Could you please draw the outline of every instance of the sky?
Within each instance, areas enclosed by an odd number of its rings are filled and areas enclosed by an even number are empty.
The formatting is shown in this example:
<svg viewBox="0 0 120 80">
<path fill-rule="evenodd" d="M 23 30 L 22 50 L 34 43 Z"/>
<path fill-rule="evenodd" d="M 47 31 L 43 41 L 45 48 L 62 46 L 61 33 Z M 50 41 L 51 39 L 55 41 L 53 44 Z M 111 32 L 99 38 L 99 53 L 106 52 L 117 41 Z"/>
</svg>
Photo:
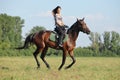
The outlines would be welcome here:
<svg viewBox="0 0 120 80">
<path fill-rule="evenodd" d="M 76 20 L 76 18 L 82 19 L 81 18 L 85 17 L 85 21 L 87 25 L 92 32 L 97 32 L 101 34 L 101 36 L 104 32 L 105 31 L 115 31 L 119 33 L 120 33 L 120 0 L 0 0 L 0 14 L 3 13 L 5 13 L 12 16 L 19 16 L 23 19 L 25 20 L 24 26 L 22 29 L 22 36 L 25 37 L 25 34 L 30 32 L 29 31 L 35 26 L 43 26 L 47 29 L 50 30 L 54 30 L 55 26 L 54 25 L 54 19 L 51 12 L 56 6 L 61 6 L 62 10 L 63 21 L 66 25 L 71 26 Z M 84 47 L 89 46 L 91 43 L 89 39 L 89 35 L 88 35 L 84 33 L 80 32 L 79 36 L 77 40 L 77 46 Z"/>
</svg>

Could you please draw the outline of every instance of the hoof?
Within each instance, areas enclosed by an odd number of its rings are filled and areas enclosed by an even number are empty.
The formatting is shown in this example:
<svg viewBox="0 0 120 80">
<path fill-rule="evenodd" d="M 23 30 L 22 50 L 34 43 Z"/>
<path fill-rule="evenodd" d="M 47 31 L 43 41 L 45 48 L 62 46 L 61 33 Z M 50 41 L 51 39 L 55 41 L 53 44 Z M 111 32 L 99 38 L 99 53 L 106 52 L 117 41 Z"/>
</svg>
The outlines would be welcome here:
<svg viewBox="0 0 120 80">
<path fill-rule="evenodd" d="M 40 66 L 38 66 L 37 69 L 40 69 Z"/>
<path fill-rule="evenodd" d="M 47 66 L 48 69 L 50 69 L 50 66 Z"/>
<path fill-rule="evenodd" d="M 63 69 L 69 69 L 71 67 L 67 66 Z"/>
<path fill-rule="evenodd" d="M 61 69 L 62 68 L 58 68 L 59 72 Z"/>
</svg>

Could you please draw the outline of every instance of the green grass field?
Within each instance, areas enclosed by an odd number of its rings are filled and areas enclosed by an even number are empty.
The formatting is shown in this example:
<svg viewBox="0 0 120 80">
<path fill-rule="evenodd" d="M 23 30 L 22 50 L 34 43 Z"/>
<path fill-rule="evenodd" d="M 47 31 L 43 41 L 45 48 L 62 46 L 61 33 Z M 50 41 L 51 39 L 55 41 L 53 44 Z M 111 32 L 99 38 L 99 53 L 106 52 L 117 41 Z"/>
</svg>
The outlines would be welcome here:
<svg viewBox="0 0 120 80">
<path fill-rule="evenodd" d="M 75 65 L 71 66 L 73 67 L 67 70 L 64 70 L 64 67 L 68 65 L 71 61 L 71 59 L 67 57 L 66 63 L 62 70 L 60 71 L 57 70 L 57 69 L 61 63 L 61 57 L 46 57 L 46 59 L 50 65 L 52 69 L 48 70 L 40 58 L 39 60 L 41 64 L 41 68 L 40 69 L 36 69 L 36 65 L 35 61 L 33 57 L 0 57 L 0 80 L 120 80 L 120 58 L 116 57 L 82 57 L 76 58 L 76 62 Z"/>
</svg>

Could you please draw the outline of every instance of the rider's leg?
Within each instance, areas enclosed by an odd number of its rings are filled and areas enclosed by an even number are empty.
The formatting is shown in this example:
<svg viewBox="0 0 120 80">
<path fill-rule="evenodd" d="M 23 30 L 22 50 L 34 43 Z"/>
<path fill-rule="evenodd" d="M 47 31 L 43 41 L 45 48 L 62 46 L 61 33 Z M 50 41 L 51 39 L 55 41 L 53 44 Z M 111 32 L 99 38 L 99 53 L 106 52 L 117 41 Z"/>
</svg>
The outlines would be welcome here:
<svg viewBox="0 0 120 80">
<path fill-rule="evenodd" d="M 59 37 L 58 44 L 61 48 L 63 43 L 64 34 L 60 34 Z"/>
<path fill-rule="evenodd" d="M 61 48 L 62 46 L 63 40 L 65 33 L 65 28 L 61 26 L 57 27 L 55 29 L 58 34 L 59 38 L 58 39 L 58 44 Z"/>
</svg>

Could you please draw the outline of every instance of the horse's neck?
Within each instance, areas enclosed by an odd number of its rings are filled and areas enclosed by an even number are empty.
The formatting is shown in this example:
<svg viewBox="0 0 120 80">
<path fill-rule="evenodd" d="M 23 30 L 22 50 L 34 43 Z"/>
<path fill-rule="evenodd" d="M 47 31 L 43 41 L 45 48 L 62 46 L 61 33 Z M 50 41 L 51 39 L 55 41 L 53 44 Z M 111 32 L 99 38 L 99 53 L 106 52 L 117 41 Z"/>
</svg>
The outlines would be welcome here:
<svg viewBox="0 0 120 80">
<path fill-rule="evenodd" d="M 68 32 L 70 40 L 76 42 L 77 38 L 78 38 L 79 32 L 77 25 L 77 22 L 73 24 L 69 30 L 69 32 Z"/>
<path fill-rule="evenodd" d="M 75 43 L 78 37 L 79 33 L 80 32 L 73 32 L 69 34 L 69 37 L 72 42 L 74 41 Z"/>
</svg>

